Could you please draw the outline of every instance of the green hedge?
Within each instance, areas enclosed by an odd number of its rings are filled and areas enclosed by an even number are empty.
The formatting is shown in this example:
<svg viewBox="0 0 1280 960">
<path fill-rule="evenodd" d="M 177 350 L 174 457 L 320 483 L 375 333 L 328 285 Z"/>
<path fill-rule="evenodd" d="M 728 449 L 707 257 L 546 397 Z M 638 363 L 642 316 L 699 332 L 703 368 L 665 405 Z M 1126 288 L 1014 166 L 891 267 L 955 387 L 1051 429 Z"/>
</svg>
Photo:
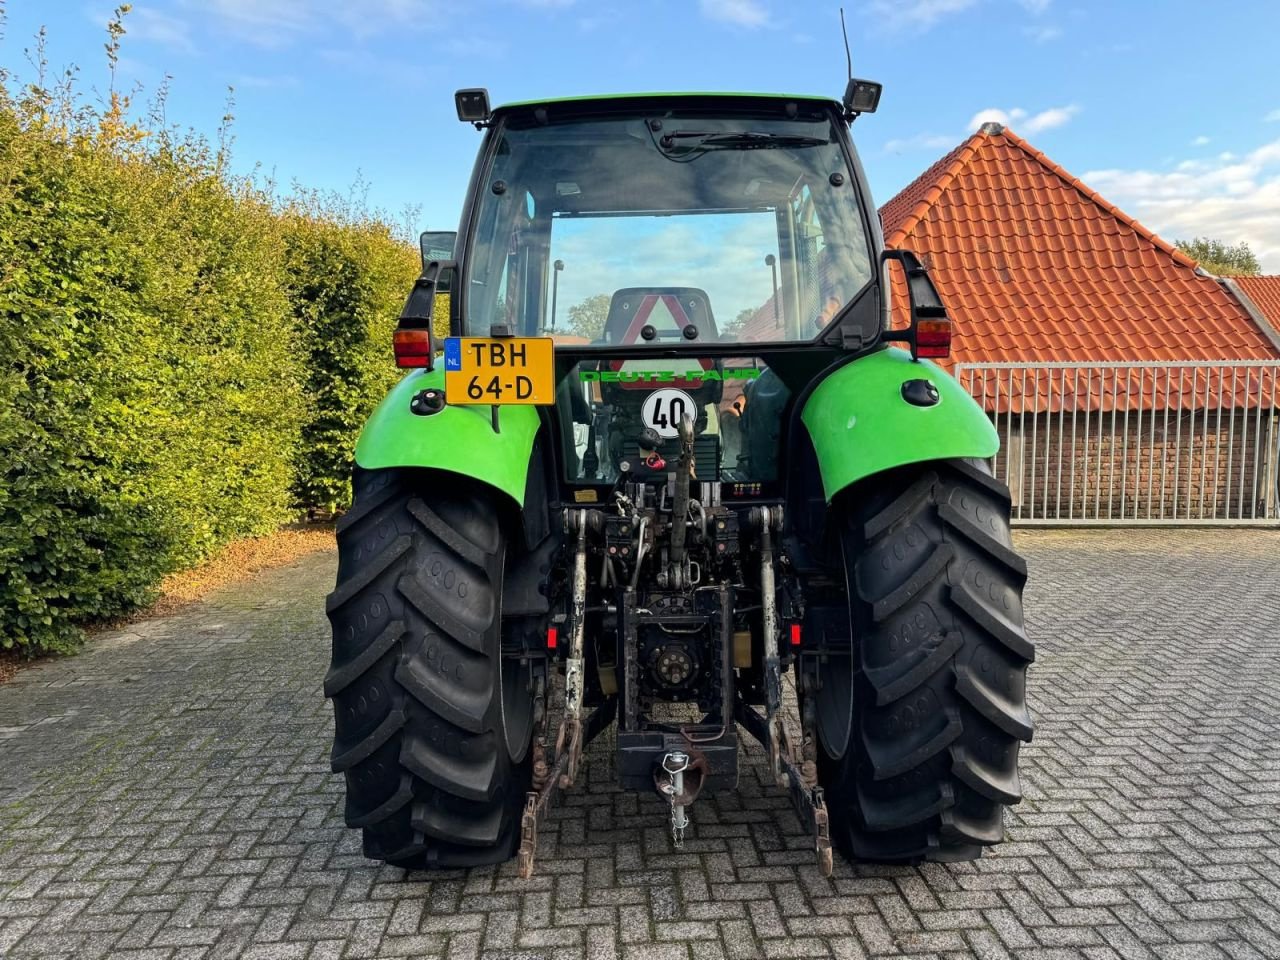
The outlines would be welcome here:
<svg viewBox="0 0 1280 960">
<path fill-rule="evenodd" d="M 163 575 L 197 561 L 231 538 L 267 532 L 307 509 L 333 510 L 347 504 L 351 447 L 363 417 L 395 378 L 389 332 L 416 270 L 416 254 L 383 223 L 364 214 L 332 213 L 310 198 L 285 204 L 225 172 L 224 158 L 198 138 L 146 132 L 122 121 L 118 109 L 101 116 L 51 119 L 40 101 L 0 95 L 0 572 L 0 649 L 66 650 L 78 643 L 80 623 L 119 615 L 148 601 Z"/>
<path fill-rule="evenodd" d="M 305 419 L 302 429 L 294 491 L 298 503 L 330 512 L 349 505 L 352 438 L 376 405 L 399 378 L 401 373 L 390 359 L 390 343 L 396 321 L 419 265 L 418 256 L 411 247 L 391 242 L 384 225 L 354 217 L 312 198 L 296 202 L 285 219 L 289 290 L 295 317 L 305 345 Z"/>
</svg>

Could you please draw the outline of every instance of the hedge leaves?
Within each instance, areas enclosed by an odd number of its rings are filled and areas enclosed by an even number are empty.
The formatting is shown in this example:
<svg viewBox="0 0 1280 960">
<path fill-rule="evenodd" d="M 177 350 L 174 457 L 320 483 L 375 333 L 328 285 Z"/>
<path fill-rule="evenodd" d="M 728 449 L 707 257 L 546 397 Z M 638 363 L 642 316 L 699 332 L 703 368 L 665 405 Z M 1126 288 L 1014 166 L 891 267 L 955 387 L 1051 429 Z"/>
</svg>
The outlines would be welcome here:
<svg viewBox="0 0 1280 960">
<path fill-rule="evenodd" d="M 347 504 L 351 453 L 359 425 L 397 376 L 389 345 L 394 321 L 416 271 L 416 255 L 382 221 L 307 197 L 282 205 L 257 186 L 226 174 L 224 158 L 200 138 L 145 131 L 122 121 L 116 102 L 100 117 L 50 118 L 45 99 L 0 92 L 0 648 L 67 650 L 79 640 L 78 624 L 123 613 L 149 600 L 159 579 L 235 537 L 264 533 L 311 507 L 330 512 Z"/>
</svg>

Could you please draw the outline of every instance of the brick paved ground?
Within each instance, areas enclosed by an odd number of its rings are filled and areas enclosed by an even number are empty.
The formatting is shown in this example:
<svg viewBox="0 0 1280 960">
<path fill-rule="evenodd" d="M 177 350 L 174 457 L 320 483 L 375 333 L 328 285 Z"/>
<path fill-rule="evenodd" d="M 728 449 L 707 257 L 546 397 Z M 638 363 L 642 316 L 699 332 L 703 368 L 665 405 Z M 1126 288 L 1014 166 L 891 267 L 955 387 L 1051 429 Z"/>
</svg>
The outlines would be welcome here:
<svg viewBox="0 0 1280 960">
<path fill-rule="evenodd" d="M 8 957 L 208 957 L 689 958 L 798 956 L 1278 958 L 1280 948 L 1280 533 L 1023 533 L 1033 570 L 1028 609 L 1040 656 L 1032 676 L 1037 738 L 1024 755 L 1025 800 L 1010 820 L 1010 841 L 979 863 L 911 868 L 838 867 L 830 880 L 817 875 L 795 817 L 778 790 L 761 788 L 758 762 L 744 775 L 741 793 L 695 807 L 691 841 L 679 856 L 669 849 L 662 810 L 653 800 L 610 792 L 607 755 L 594 755 L 594 777 L 546 825 L 538 876 L 522 883 L 510 869 L 412 876 L 362 860 L 356 835 L 341 825 L 341 783 L 328 772 L 329 709 L 319 693 L 328 647 L 321 600 L 331 581 L 333 558 L 323 554 L 275 571 L 184 613 L 100 638 L 84 656 L 31 669 L 0 691 L 0 955 Z"/>
</svg>

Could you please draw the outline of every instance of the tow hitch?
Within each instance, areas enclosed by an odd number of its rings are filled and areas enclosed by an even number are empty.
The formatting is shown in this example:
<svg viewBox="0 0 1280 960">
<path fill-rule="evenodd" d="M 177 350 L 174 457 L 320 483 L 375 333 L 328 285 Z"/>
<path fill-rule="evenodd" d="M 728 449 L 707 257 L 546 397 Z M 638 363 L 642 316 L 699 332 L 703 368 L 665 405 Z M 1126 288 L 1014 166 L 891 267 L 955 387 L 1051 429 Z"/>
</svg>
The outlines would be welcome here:
<svg viewBox="0 0 1280 960">
<path fill-rule="evenodd" d="M 696 798 L 703 784 L 706 763 L 702 757 L 695 758 L 682 751 L 673 751 L 664 755 L 655 773 L 655 781 L 659 794 L 666 799 L 670 806 L 670 818 L 673 846 L 678 850 L 683 848 L 685 830 L 689 823 L 687 809 Z"/>
</svg>

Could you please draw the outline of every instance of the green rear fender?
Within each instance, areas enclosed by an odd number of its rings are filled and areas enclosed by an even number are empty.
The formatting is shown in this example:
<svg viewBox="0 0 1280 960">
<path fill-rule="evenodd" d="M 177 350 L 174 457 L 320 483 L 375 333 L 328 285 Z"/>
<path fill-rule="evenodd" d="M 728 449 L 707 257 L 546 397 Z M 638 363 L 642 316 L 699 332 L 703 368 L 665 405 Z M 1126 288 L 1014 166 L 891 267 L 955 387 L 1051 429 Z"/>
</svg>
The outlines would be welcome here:
<svg viewBox="0 0 1280 960">
<path fill-rule="evenodd" d="M 922 461 L 956 458 L 990 458 L 1000 449 L 997 431 L 978 403 L 951 377 L 930 361 L 913 362 L 905 351 L 890 347 L 851 362 L 830 373 L 810 396 L 800 415 L 814 446 L 827 499 L 861 479 L 892 468 Z M 914 406 L 903 399 L 902 384 L 914 379 L 927 379 L 936 386 L 940 399 L 929 407 Z"/>
<path fill-rule="evenodd" d="M 443 370 L 410 372 L 383 400 L 369 418 L 356 444 L 355 461 L 361 468 L 422 467 L 446 471 L 484 482 L 507 494 L 523 508 L 531 452 L 540 425 L 537 410 L 530 406 L 503 406 L 499 412 L 500 433 L 493 432 L 490 406 L 447 406 L 437 413 L 422 417 L 411 412 L 410 401 L 420 390 L 444 387 Z"/>
</svg>

